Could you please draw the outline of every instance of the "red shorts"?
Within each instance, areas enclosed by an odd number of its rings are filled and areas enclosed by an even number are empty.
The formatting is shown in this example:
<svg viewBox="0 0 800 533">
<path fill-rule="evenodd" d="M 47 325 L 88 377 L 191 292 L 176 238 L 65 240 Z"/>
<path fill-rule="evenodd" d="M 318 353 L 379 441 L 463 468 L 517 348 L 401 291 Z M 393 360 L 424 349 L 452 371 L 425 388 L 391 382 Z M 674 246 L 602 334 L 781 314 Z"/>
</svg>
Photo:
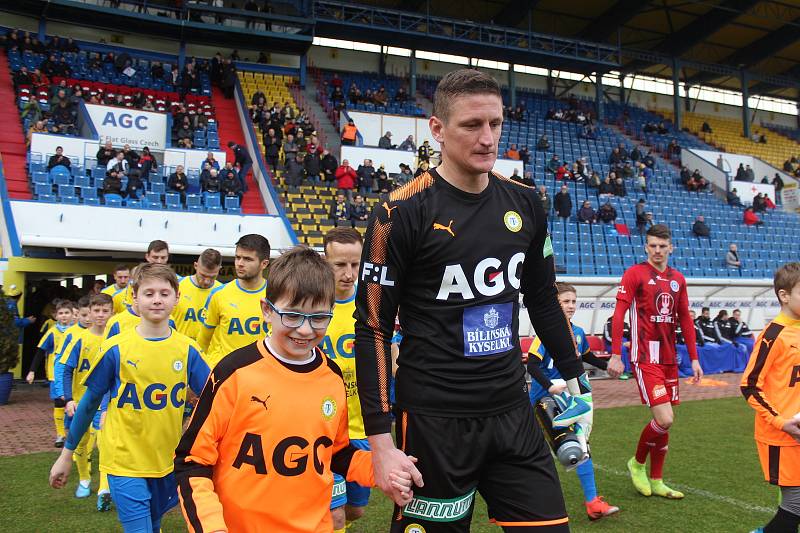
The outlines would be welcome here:
<svg viewBox="0 0 800 533">
<path fill-rule="evenodd" d="M 668 403 L 679 405 L 679 395 L 678 366 L 644 363 L 633 363 L 632 366 L 641 397 L 642 403 L 651 407 L 657 405 Z"/>
</svg>

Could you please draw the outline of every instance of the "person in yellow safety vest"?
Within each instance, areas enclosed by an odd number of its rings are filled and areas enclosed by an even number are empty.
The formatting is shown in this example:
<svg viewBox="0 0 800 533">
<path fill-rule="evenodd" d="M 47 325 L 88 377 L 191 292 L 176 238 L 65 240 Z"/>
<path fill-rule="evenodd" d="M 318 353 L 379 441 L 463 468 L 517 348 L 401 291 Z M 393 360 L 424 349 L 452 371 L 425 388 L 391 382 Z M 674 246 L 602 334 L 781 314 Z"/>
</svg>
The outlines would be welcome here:
<svg viewBox="0 0 800 533">
<path fill-rule="evenodd" d="M 341 142 L 345 145 L 355 145 L 358 132 L 358 130 L 354 123 L 354 122 L 351 118 L 345 126 L 342 131 Z"/>
</svg>

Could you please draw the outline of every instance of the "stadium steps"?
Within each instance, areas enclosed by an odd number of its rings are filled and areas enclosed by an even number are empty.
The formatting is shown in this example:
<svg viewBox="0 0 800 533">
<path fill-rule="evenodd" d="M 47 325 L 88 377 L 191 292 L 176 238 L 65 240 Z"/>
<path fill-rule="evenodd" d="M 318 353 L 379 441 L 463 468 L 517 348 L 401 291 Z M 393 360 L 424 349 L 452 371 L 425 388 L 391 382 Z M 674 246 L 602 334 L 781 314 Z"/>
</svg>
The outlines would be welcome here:
<svg viewBox="0 0 800 533">
<path fill-rule="evenodd" d="M 217 87 L 212 87 L 212 96 L 215 107 L 220 141 L 220 150 L 225 150 L 228 161 L 233 159 L 233 153 L 227 146 L 229 140 L 246 147 L 243 131 L 239 121 L 235 99 L 226 99 L 222 91 Z M 248 190 L 243 196 L 241 205 L 243 214 L 266 214 L 266 212 L 259 188 L 251 171 L 246 178 Z"/>
<path fill-rule="evenodd" d="M 303 91 L 304 100 L 310 111 L 312 111 L 314 116 L 319 118 L 317 126 L 323 131 L 326 142 L 326 147 L 338 160 L 340 156 L 341 143 L 339 131 L 334 126 L 328 118 L 328 116 L 321 105 L 317 100 L 318 85 L 312 76 L 308 76 L 306 80 L 306 87 Z"/>
<path fill-rule="evenodd" d="M 6 181 L 8 192 L 10 198 L 28 200 L 32 198 L 26 171 L 26 151 L 25 136 L 22 130 L 19 113 L 16 102 L 11 75 L 7 58 L 5 54 L 0 54 L 0 124 L 5 124 L 4 128 L 0 129 L 0 153 L 2 153 Z"/>
</svg>

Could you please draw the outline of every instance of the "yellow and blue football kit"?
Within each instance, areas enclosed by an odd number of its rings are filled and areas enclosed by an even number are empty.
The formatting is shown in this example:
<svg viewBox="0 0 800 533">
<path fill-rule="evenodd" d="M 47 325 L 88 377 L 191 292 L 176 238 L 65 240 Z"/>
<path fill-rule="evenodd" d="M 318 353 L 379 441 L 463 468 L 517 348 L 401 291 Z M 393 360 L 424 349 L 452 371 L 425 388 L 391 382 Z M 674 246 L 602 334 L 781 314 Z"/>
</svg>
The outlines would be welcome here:
<svg viewBox="0 0 800 533">
<path fill-rule="evenodd" d="M 112 285 L 105 287 L 101 292 L 112 297 L 113 303 L 113 313 L 116 314 L 123 312 L 126 306 L 126 296 L 130 289 L 130 285 L 126 285 L 120 289 L 116 284 L 112 284 Z"/>
<path fill-rule="evenodd" d="M 180 297 L 171 315 L 175 325 L 175 329 L 181 333 L 191 338 L 196 340 L 203 326 L 201 316 L 205 308 L 205 305 L 211 292 L 218 287 L 222 286 L 221 282 L 215 281 L 213 286 L 209 288 L 201 288 L 195 282 L 193 276 L 186 276 L 180 281 L 179 288 Z"/>
<path fill-rule="evenodd" d="M 356 378 L 356 368 L 354 348 L 355 332 L 355 292 L 350 298 L 343 300 L 336 300 L 332 320 L 320 345 L 323 351 L 341 369 L 346 391 L 346 400 L 348 412 L 348 425 L 350 442 L 358 449 L 370 450 L 365 433 Z M 334 472 L 334 484 L 331 505 L 331 510 L 346 504 L 358 507 L 367 506 L 371 488 L 363 487 L 354 482 L 345 482 L 344 478 Z"/>
<path fill-rule="evenodd" d="M 77 409 L 65 447 L 74 450 L 106 393 L 110 393 L 104 428 L 100 437 L 100 470 L 108 475 L 111 491 L 124 530 L 158 531 L 162 514 L 177 504 L 177 492 L 173 474 L 173 453 L 181 435 L 187 385 L 198 395 L 207 380 L 210 371 L 196 342 L 172 329 L 165 338 L 145 338 L 139 335 L 135 327 L 104 340 L 95 363 L 85 380 L 86 390 Z"/>
<path fill-rule="evenodd" d="M 243 289 L 238 279 L 214 289 L 209 295 L 202 318 L 204 327 L 198 337 L 198 343 L 204 350 L 210 367 L 213 368 L 224 357 L 239 348 L 250 344 L 265 337 L 267 333 L 267 327 L 264 323 L 260 300 L 265 296 L 266 280 L 258 289 L 252 290 Z"/>
<path fill-rule="evenodd" d="M 110 338 L 133 328 L 140 323 L 141 317 L 128 305 L 123 312 L 116 314 L 108 320 L 104 333 L 104 338 Z M 174 329 L 175 327 L 175 322 L 170 317 L 169 322 L 169 326 Z"/>
<path fill-rule="evenodd" d="M 53 417 L 57 438 L 57 443 L 63 440 L 65 435 L 64 426 L 64 403 L 60 395 L 57 394 L 55 383 L 55 357 L 57 347 L 61 345 L 66 331 L 70 328 L 70 325 L 61 325 L 57 323 L 50 328 L 40 340 L 37 347 L 37 354 L 31 367 L 33 371 L 41 359 L 44 354 L 46 375 L 49 385 L 49 391 L 50 399 L 54 401 Z"/>
</svg>

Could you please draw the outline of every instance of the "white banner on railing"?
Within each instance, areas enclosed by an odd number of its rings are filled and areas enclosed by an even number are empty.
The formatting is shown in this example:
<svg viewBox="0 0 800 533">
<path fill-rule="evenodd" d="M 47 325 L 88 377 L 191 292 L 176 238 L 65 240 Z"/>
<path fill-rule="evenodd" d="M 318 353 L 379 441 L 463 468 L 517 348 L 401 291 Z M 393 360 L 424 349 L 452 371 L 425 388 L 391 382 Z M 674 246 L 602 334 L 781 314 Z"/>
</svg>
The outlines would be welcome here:
<svg viewBox="0 0 800 533">
<path fill-rule="evenodd" d="M 167 118 L 166 114 L 116 107 L 86 104 L 89 115 L 99 135 L 101 144 L 110 140 L 114 146 L 120 146 L 128 144 L 136 150 L 147 146 L 152 150 L 164 150 L 166 146 L 167 134 Z"/>
</svg>

